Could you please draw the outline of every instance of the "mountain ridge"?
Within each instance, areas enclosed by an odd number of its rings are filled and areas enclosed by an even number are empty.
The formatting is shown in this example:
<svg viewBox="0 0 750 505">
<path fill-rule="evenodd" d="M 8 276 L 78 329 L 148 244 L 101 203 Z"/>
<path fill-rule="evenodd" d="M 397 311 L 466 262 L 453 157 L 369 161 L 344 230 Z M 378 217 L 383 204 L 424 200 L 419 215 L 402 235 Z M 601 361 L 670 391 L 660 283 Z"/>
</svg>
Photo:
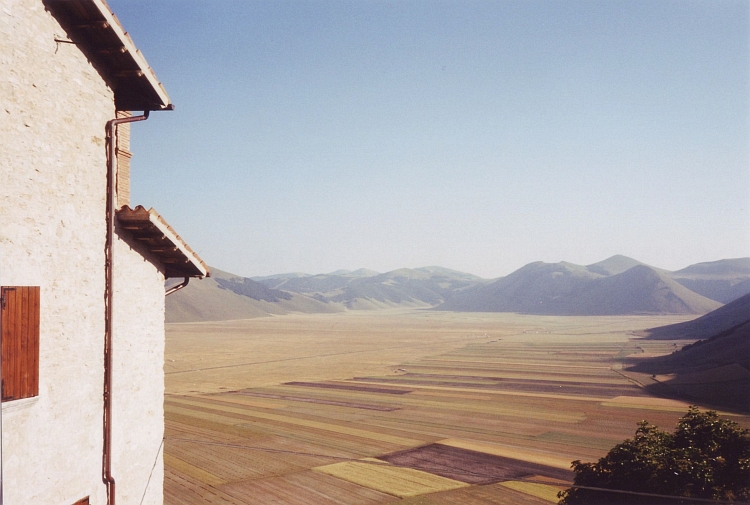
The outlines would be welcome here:
<svg viewBox="0 0 750 505">
<path fill-rule="evenodd" d="M 702 314 L 718 308 L 721 304 L 693 292 L 651 267 L 640 263 L 620 273 L 608 275 L 590 271 L 588 267 L 563 262 L 557 263 L 533 262 L 513 273 L 490 284 L 456 295 L 435 310 L 478 312 L 513 312 L 543 315 L 613 315 L 636 314 Z"/>
<path fill-rule="evenodd" d="M 382 273 L 363 268 L 356 270 L 339 270 L 326 274 L 289 273 L 262 277 L 247 278 L 212 268 L 212 278 L 195 282 L 167 298 L 167 322 L 232 319 L 296 312 L 332 312 L 348 310 L 377 310 L 390 307 L 414 307 L 467 312 L 504 311 L 534 314 L 567 315 L 643 314 L 703 314 L 719 307 L 721 303 L 693 291 L 684 284 L 699 274 L 701 282 L 730 282 L 740 296 L 750 291 L 750 273 L 743 277 L 744 262 L 750 263 L 750 257 L 692 265 L 681 270 L 679 274 L 651 266 L 622 255 L 616 255 L 587 266 L 564 262 L 555 263 L 532 262 L 504 277 L 490 280 L 468 273 L 437 266 L 398 269 Z M 723 299 L 729 298 L 725 289 Z"/>
</svg>

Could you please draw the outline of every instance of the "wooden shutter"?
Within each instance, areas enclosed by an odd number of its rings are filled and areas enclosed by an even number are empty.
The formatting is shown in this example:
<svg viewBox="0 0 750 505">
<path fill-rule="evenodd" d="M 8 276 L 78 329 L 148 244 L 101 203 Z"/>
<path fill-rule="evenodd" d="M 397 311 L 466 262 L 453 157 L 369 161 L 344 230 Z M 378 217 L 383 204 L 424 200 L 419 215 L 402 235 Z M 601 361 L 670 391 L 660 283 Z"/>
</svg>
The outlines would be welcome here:
<svg viewBox="0 0 750 505">
<path fill-rule="evenodd" d="M 90 497 L 86 497 L 80 500 L 79 500 L 72 505 L 90 505 L 89 498 Z"/>
<path fill-rule="evenodd" d="M 39 354 L 40 288 L 27 286 L 0 287 L 1 304 L 0 321 L 0 329 L 2 340 L 2 401 L 13 400 L 37 396 L 39 388 Z"/>
</svg>

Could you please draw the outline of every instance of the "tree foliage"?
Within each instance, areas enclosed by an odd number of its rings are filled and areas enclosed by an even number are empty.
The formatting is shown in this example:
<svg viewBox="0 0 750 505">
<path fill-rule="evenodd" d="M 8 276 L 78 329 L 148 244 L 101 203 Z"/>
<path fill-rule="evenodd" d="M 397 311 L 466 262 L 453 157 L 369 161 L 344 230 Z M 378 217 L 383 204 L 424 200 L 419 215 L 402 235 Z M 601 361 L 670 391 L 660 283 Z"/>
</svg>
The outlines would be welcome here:
<svg viewBox="0 0 750 505">
<path fill-rule="evenodd" d="M 645 421 L 639 423 L 634 438 L 628 439 L 611 449 L 607 455 L 595 463 L 586 463 L 576 460 L 571 464 L 575 474 L 574 487 L 558 494 L 561 505 L 596 504 L 653 504 L 659 500 L 653 496 L 616 493 L 585 488 L 603 488 L 648 494 L 735 501 L 750 501 L 750 432 L 731 421 L 719 418 L 715 411 L 700 412 L 698 408 L 691 406 L 687 414 L 680 419 L 673 435 L 661 430 Z M 663 499 L 663 503 L 680 504 L 681 500 Z"/>
</svg>

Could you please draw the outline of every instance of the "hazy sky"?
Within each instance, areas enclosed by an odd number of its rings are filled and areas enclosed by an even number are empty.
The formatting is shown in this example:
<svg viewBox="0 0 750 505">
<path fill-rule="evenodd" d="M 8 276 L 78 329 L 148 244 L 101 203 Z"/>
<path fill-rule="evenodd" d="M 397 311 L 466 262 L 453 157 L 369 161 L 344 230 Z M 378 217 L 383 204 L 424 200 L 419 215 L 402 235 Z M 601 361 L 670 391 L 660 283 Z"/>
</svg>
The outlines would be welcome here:
<svg viewBox="0 0 750 505">
<path fill-rule="evenodd" d="M 620 253 L 668 270 L 722 258 L 750 256 L 749 1 L 474 1 L 468 0 L 226 1 L 108 0 L 113 9 L 163 83 L 177 110 L 152 114 L 148 122 L 133 125 L 133 203 L 155 207 L 210 265 L 245 276 L 297 271 L 317 273 L 364 267 L 376 270 L 439 265 L 491 278 L 506 274 L 534 260 L 589 264 Z"/>
</svg>

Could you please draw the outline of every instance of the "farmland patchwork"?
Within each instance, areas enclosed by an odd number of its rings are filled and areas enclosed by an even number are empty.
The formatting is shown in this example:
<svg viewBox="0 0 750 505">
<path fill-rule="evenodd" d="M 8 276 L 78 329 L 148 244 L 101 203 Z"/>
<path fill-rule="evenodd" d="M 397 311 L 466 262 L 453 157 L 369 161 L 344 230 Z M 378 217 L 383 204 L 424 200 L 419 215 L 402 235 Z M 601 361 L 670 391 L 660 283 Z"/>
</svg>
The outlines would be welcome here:
<svg viewBox="0 0 750 505">
<path fill-rule="evenodd" d="M 672 342 L 635 340 L 630 333 L 633 328 L 654 326 L 654 318 L 546 318 L 511 315 L 474 315 L 462 321 L 456 314 L 431 314 L 427 319 L 418 313 L 370 316 L 367 325 L 356 326 L 350 314 L 304 316 L 306 333 L 271 373 L 275 381 L 264 381 L 264 354 L 250 356 L 259 365 L 247 365 L 247 356 L 235 356 L 237 373 L 249 378 L 255 366 L 256 377 L 245 381 L 245 387 L 189 392 L 189 388 L 201 388 L 198 370 L 176 375 L 166 401 L 165 502 L 171 505 L 200 503 L 371 504 L 385 503 L 422 504 L 545 504 L 556 501 L 556 493 L 572 483 L 571 460 L 595 461 L 617 443 L 631 436 L 641 418 L 669 429 L 687 409 L 687 403 L 650 397 L 642 387 L 651 377 L 623 371 L 622 362 L 634 353 L 662 353 L 671 351 Z M 197 341 L 178 342 L 183 330 L 194 335 L 199 328 L 172 326 L 168 352 L 179 369 L 181 358 L 197 359 Z M 267 330 L 269 321 L 249 320 L 244 330 L 249 340 Z M 343 356 L 340 370 L 333 362 L 321 370 L 320 355 L 333 355 L 323 342 Z M 397 350 L 400 361 L 378 360 L 377 347 Z M 218 358 L 229 381 L 236 379 L 230 355 Z M 221 332 L 213 332 L 205 356 L 223 344 Z M 338 337 L 327 331 L 346 324 L 350 327 Z M 748 417 L 735 415 L 731 418 L 748 427 Z M 436 340 L 433 353 L 426 348 L 431 338 Z M 369 340 L 358 339 L 359 332 L 367 332 Z M 298 323 L 286 315 L 278 321 Z"/>
</svg>

